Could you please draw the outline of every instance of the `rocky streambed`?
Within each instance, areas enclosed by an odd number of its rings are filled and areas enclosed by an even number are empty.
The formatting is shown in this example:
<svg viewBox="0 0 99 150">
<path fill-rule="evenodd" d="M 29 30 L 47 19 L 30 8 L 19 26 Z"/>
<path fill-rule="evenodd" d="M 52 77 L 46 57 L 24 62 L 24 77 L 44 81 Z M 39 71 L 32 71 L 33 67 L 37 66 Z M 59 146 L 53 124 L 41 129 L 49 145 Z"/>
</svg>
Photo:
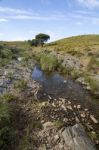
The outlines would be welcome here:
<svg viewBox="0 0 99 150">
<path fill-rule="evenodd" d="M 35 62 L 33 65 L 34 69 L 31 69 L 28 67 L 21 64 L 23 63 L 14 61 L 1 70 L 0 71 L 0 92 L 2 96 L 5 92 L 14 94 L 19 98 L 15 102 L 15 106 L 17 102 L 18 103 L 27 117 L 25 122 L 25 126 L 18 133 L 22 132 L 21 138 L 22 140 L 19 144 L 19 146 L 13 149 L 20 150 L 26 149 L 37 150 L 93 150 L 99 147 L 99 107 L 98 103 L 94 103 L 92 98 L 89 92 L 83 89 L 83 88 L 80 84 L 69 78 L 65 78 L 57 73 L 53 73 L 50 75 L 46 75 L 39 67 L 35 67 Z M 28 136 L 28 143 L 22 147 L 22 141 L 24 144 L 24 136 Z M 22 124 L 19 124 L 20 128 L 21 128 Z M 25 82 L 21 81 L 24 79 Z"/>
</svg>

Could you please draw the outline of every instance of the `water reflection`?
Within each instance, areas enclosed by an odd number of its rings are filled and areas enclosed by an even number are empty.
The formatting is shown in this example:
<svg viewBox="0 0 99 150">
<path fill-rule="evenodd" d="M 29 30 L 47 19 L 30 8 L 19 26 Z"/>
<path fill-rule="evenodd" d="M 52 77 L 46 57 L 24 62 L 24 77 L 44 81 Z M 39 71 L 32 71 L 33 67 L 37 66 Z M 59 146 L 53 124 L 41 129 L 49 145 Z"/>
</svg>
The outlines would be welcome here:
<svg viewBox="0 0 99 150">
<path fill-rule="evenodd" d="M 49 94 L 50 95 L 54 95 L 52 96 L 56 98 L 60 96 L 69 98 L 76 100 L 79 99 L 83 101 L 83 98 L 84 100 L 86 96 L 86 92 L 82 87 L 82 86 L 70 79 L 66 79 L 57 73 L 53 73 L 49 75 L 44 74 L 44 73 L 38 66 L 36 67 L 35 67 L 32 74 L 32 78 L 37 81 L 41 83 L 43 87 L 42 91 L 45 93 Z"/>
</svg>

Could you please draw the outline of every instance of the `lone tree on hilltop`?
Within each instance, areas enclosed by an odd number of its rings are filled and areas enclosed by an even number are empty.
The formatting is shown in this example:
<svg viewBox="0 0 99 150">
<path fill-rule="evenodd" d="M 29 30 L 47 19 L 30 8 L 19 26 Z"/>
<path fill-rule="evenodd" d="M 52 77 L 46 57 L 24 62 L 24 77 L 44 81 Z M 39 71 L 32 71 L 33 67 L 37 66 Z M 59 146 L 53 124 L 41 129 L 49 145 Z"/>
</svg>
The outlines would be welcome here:
<svg viewBox="0 0 99 150">
<path fill-rule="evenodd" d="M 39 45 L 39 41 L 36 39 L 32 39 L 30 42 L 31 46 L 36 46 L 37 47 Z"/>
<path fill-rule="evenodd" d="M 50 36 L 46 34 L 41 33 L 37 35 L 36 34 L 35 39 L 38 40 L 39 44 L 37 44 L 43 46 L 45 42 L 47 42 L 50 38 Z"/>
</svg>

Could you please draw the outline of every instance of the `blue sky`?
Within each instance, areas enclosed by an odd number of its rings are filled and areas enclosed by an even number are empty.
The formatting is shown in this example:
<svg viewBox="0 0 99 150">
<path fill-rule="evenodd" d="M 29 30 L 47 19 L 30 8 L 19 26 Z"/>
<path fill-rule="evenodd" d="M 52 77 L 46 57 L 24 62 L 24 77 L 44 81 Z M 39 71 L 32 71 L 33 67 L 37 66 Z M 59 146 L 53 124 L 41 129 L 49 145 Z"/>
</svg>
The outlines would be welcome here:
<svg viewBox="0 0 99 150">
<path fill-rule="evenodd" d="M 99 34 L 99 0 L 0 0 L 0 40 L 8 40 L 6 41 L 15 40 L 26 40 L 34 38 L 36 34 L 41 33 L 45 33 L 50 35 L 51 37 L 51 41 L 66 37 L 82 34 Z"/>
</svg>

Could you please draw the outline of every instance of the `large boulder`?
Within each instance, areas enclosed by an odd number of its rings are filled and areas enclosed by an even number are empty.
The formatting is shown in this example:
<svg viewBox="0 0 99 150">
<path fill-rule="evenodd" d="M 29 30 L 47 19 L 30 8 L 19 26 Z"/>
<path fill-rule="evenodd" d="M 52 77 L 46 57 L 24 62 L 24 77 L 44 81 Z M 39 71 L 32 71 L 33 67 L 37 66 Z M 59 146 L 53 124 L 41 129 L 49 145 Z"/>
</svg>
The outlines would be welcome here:
<svg viewBox="0 0 99 150">
<path fill-rule="evenodd" d="M 68 148 L 69 146 L 70 150 L 96 150 L 94 145 L 93 143 L 87 135 L 82 125 L 81 124 L 77 124 L 71 127 L 67 127 L 62 133 L 62 135 L 64 139 L 65 143 L 67 146 Z"/>
</svg>

